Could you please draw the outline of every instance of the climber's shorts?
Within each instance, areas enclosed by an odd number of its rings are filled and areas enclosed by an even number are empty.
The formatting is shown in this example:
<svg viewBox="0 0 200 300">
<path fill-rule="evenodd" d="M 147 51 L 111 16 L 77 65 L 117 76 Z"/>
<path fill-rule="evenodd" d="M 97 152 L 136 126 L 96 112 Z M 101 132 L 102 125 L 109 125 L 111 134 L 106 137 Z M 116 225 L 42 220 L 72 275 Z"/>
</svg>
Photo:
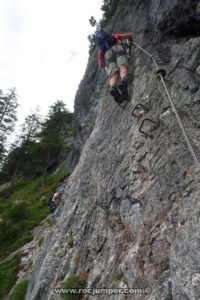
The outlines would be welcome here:
<svg viewBox="0 0 200 300">
<path fill-rule="evenodd" d="M 56 211 L 57 207 L 57 206 L 54 200 L 52 200 L 49 205 L 50 207 L 50 212 L 53 213 Z"/>
<path fill-rule="evenodd" d="M 118 72 L 121 66 L 129 67 L 128 66 L 128 59 L 126 55 L 126 53 L 122 45 L 115 45 L 111 47 L 113 48 L 107 50 L 105 54 L 105 59 L 107 67 L 107 72 L 110 78 L 117 72 Z"/>
</svg>

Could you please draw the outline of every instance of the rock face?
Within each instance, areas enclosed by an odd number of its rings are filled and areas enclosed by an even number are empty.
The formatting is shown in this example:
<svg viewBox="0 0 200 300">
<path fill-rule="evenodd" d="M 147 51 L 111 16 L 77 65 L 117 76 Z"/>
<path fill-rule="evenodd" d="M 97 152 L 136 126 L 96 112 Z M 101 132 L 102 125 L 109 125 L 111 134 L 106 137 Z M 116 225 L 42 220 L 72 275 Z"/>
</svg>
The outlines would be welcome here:
<svg viewBox="0 0 200 300">
<path fill-rule="evenodd" d="M 155 69 L 150 58 L 134 47 L 130 61 L 130 84 L 131 102 L 123 109 L 116 105 L 110 96 L 105 74 L 98 71 L 96 51 L 90 57 L 87 69 L 76 96 L 75 105 L 75 124 L 77 131 L 74 159 L 78 162 L 68 182 L 62 203 L 57 213 L 57 223 L 45 238 L 35 264 L 28 290 L 26 300 L 50 300 L 61 299 L 52 289 L 59 286 L 72 274 L 88 274 L 87 288 L 141 288 L 151 287 L 151 293 L 131 295 L 127 295 L 126 299 L 170 300 L 200 300 L 200 247 L 199 230 L 200 202 L 199 175 L 196 171 L 193 159 L 184 139 L 161 83 L 155 75 Z M 132 31 L 136 42 L 153 54 L 163 68 L 167 71 L 166 84 L 196 151 L 200 156 L 200 91 L 199 87 L 200 73 L 200 36 L 198 38 L 200 9 L 198 1 L 165 1 L 157 0 L 139 1 L 126 0 L 119 8 L 109 24 L 109 31 Z M 93 296 L 86 295 L 84 299 L 125 299 L 124 295 L 109 295 L 102 294 Z M 138 131 L 145 117 L 142 128 L 146 135 Z M 142 104 L 143 108 L 137 107 L 134 111 L 136 104 Z"/>
</svg>

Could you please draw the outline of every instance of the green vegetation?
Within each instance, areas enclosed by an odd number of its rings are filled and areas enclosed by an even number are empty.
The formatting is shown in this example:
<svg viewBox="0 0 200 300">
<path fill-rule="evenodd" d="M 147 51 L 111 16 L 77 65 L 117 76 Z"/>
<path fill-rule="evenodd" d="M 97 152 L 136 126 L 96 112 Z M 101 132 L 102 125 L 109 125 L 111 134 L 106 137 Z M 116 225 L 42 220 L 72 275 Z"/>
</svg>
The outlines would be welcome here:
<svg viewBox="0 0 200 300">
<path fill-rule="evenodd" d="M 122 3 L 122 0 L 104 0 L 101 9 L 103 12 L 103 16 L 101 22 L 101 26 L 106 26 L 109 22 L 110 20 L 114 15 L 118 8 Z"/>
<path fill-rule="evenodd" d="M 0 166 L 1 168 L 3 164 L 6 156 L 6 152 L 5 143 L 9 136 L 11 132 L 13 132 L 17 119 L 16 115 L 17 111 L 16 111 L 18 106 L 17 99 L 15 91 L 15 88 L 12 89 L 11 88 L 7 94 L 4 94 L 1 89 L 0 92 Z"/>
<path fill-rule="evenodd" d="M 15 192 L 5 199 L 1 195 L 2 199 L 0 202 L 0 238 L 1 242 L 0 255 L 1 260 L 5 259 L 8 255 L 26 243 L 32 240 L 32 229 L 40 223 L 49 213 L 49 208 L 47 204 L 48 197 L 53 193 L 54 193 L 59 184 L 70 174 L 66 172 L 62 172 L 47 177 L 47 181 L 45 185 L 42 178 L 30 181 L 24 181 L 22 180 L 17 182 Z M 0 263 L 0 299 L 6 296 L 14 285 L 16 281 L 21 255 L 18 255 L 7 261 Z M 27 281 L 24 281 L 16 285 L 8 300 L 24 299 L 28 283 Z M 41 246 L 42 239 L 38 242 Z"/>
<path fill-rule="evenodd" d="M 14 285 L 16 281 L 19 268 L 20 258 L 21 260 L 21 255 L 16 255 L 16 256 L 9 260 L 4 262 L 5 263 L 0 264 L 0 299 L 2 299 L 8 294 L 10 290 Z"/>
<path fill-rule="evenodd" d="M 13 190 L 15 190 L 16 183 L 18 178 L 29 178 L 33 179 L 43 175 L 43 181 L 45 184 L 49 173 L 51 173 L 60 164 L 64 156 L 63 154 L 70 151 L 70 140 L 73 134 L 72 123 L 73 114 L 67 110 L 65 103 L 61 100 L 57 100 L 54 105 L 50 106 L 48 116 L 42 121 L 37 109 L 37 111 L 31 114 L 26 117 L 20 133 L 15 142 L 11 146 L 8 153 L 5 157 L 1 166 L 0 163 L 0 183 L 3 184 L 10 181 Z M 5 152 L 1 145 L 4 145 L 4 137 L 1 144 L 1 135 L 0 137 L 0 158 Z M 0 121 L 4 117 L 0 115 Z M 1 107 L 1 96 L 0 98 L 0 109 Z"/>
<path fill-rule="evenodd" d="M 26 293 L 28 286 L 29 282 L 28 280 L 24 280 L 20 282 L 14 287 L 14 288 L 10 296 L 9 295 L 9 300 L 24 300 L 26 295 Z"/>
<path fill-rule="evenodd" d="M 165 299 L 166 300 L 173 300 L 172 293 L 168 293 L 168 294 Z"/>
<path fill-rule="evenodd" d="M 63 282 L 62 287 L 62 288 L 69 289 L 82 289 L 86 287 L 87 285 L 88 273 L 83 273 L 79 275 L 72 274 Z M 82 299 L 82 296 L 84 295 L 78 294 L 63 294 L 62 297 L 63 299 L 68 300 L 77 300 Z"/>
<path fill-rule="evenodd" d="M 163 263 L 164 271 L 171 269 L 170 268 L 170 262 L 168 257 Z"/>
<path fill-rule="evenodd" d="M 56 223 L 55 220 L 53 218 L 49 218 L 48 217 L 47 222 L 49 225 L 50 226 L 56 225 L 54 224 Z"/>
<path fill-rule="evenodd" d="M 37 109 L 26 117 L 20 131 L 14 143 L 7 149 L 6 143 L 10 135 L 13 131 L 16 121 L 17 97 L 14 88 L 6 94 L 0 90 L 0 198 L 0 239 L 1 243 L 0 252 L 0 299 L 7 299 L 9 292 L 16 282 L 20 261 L 20 256 L 16 255 L 11 259 L 9 255 L 15 251 L 19 252 L 21 247 L 26 243 L 32 240 L 32 230 L 45 218 L 50 214 L 47 203 L 49 198 L 63 181 L 70 174 L 60 170 L 64 170 L 64 163 L 66 156 L 71 150 L 71 142 L 74 133 L 72 124 L 73 114 L 66 108 L 66 104 L 61 100 L 57 100 L 49 109 L 47 116 L 41 116 Z M 16 285 L 11 294 L 9 300 L 24 299 L 28 283 L 26 280 Z M 49 217 L 46 221 L 53 226 L 56 222 Z M 41 246 L 43 238 L 38 241 L 38 245 Z"/>
<path fill-rule="evenodd" d="M 99 23 L 100 23 L 100 26 L 104 28 L 105 27 L 107 26 L 112 18 L 115 14 L 118 9 L 119 8 L 121 7 L 124 1 L 122 0 L 103 0 L 103 2 L 101 7 L 102 13 L 103 11 L 102 18 Z M 89 54 L 92 54 L 95 48 L 96 48 L 94 40 L 95 33 L 90 33 L 92 34 L 88 35 L 89 47 Z"/>
<path fill-rule="evenodd" d="M 38 109 L 26 117 L 15 142 L 6 150 L 6 142 L 13 131 L 16 120 L 17 98 L 15 93 L 15 88 L 5 95 L 0 89 L 0 184 L 1 188 L 0 197 L 0 239 L 1 243 L 0 252 L 0 299 L 7 297 L 11 288 L 14 286 L 19 267 L 20 259 L 18 255 L 9 260 L 9 255 L 20 248 L 26 243 L 32 240 L 32 230 L 45 218 L 50 214 L 47 203 L 49 198 L 63 181 L 70 173 L 60 171 L 64 169 L 64 162 L 67 153 L 71 151 L 71 142 L 73 135 L 73 128 L 72 124 L 73 114 L 66 108 L 66 104 L 61 100 L 57 100 L 49 109 L 47 116 L 40 116 Z M 14 300 L 23 299 L 25 294 L 28 282 L 24 281 L 15 286 L 9 299 Z M 54 225 L 55 221 L 48 217 L 47 221 L 50 225 Z M 41 246 L 43 238 L 38 241 L 38 245 Z M 56 173 L 52 174 L 57 169 Z"/>
<path fill-rule="evenodd" d="M 0 255 L 0 260 L 2 260 L 11 253 L 31 240 L 32 238 L 31 230 L 41 222 L 49 213 L 49 208 L 47 204 L 48 197 L 54 192 L 58 186 L 70 173 L 65 172 L 61 172 L 63 173 L 54 174 L 48 177 L 45 186 L 43 183 L 43 179 L 41 178 L 27 182 L 28 181 L 22 181 L 17 184 L 15 192 L 8 198 L 4 201 L 5 200 L 0 201 L 0 238 L 1 242 Z"/>
<path fill-rule="evenodd" d="M 123 275 L 122 282 L 128 286 L 128 279 L 124 276 Z"/>
<path fill-rule="evenodd" d="M 123 276 L 123 274 L 121 273 L 116 273 L 113 277 L 113 281 L 117 283 L 118 283 L 122 280 Z"/>
</svg>

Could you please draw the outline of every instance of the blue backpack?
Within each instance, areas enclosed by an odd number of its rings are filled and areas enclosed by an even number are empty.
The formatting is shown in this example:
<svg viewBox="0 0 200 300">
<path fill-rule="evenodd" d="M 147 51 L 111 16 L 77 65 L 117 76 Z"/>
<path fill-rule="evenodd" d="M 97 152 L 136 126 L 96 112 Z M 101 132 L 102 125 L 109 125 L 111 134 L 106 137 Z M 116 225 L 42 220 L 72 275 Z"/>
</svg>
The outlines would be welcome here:
<svg viewBox="0 0 200 300">
<path fill-rule="evenodd" d="M 104 54 L 105 54 L 106 51 L 114 45 L 116 44 L 116 41 L 114 37 L 108 34 L 102 29 L 101 29 L 97 31 L 96 30 L 95 37 L 95 42 Z"/>
</svg>

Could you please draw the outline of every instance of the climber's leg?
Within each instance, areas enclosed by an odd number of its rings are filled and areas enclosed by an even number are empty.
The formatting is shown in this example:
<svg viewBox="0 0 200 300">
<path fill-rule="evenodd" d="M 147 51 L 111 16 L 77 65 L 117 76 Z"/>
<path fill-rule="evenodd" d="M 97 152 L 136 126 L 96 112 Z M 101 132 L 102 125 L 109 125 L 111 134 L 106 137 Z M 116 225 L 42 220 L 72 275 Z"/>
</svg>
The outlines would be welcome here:
<svg viewBox="0 0 200 300">
<path fill-rule="evenodd" d="M 118 87 L 122 94 L 122 98 L 125 100 L 129 100 L 128 89 L 128 76 L 129 78 L 128 69 L 128 60 L 126 56 L 124 55 L 119 57 L 118 56 L 117 62 L 120 69 L 120 74 L 121 82 L 118 86 Z"/>
<path fill-rule="evenodd" d="M 120 78 L 119 71 L 118 67 L 116 62 L 112 62 L 107 65 L 107 72 L 109 76 L 110 80 L 110 93 L 113 97 L 115 101 L 119 103 L 121 99 L 120 100 L 120 95 L 117 84 L 118 84 L 119 78 Z"/>
<path fill-rule="evenodd" d="M 118 84 L 119 76 L 119 72 L 117 71 L 110 79 L 110 93 L 113 97 L 116 102 L 120 103 L 121 101 L 121 97 L 118 89 L 118 85 L 116 84 Z"/>
</svg>

